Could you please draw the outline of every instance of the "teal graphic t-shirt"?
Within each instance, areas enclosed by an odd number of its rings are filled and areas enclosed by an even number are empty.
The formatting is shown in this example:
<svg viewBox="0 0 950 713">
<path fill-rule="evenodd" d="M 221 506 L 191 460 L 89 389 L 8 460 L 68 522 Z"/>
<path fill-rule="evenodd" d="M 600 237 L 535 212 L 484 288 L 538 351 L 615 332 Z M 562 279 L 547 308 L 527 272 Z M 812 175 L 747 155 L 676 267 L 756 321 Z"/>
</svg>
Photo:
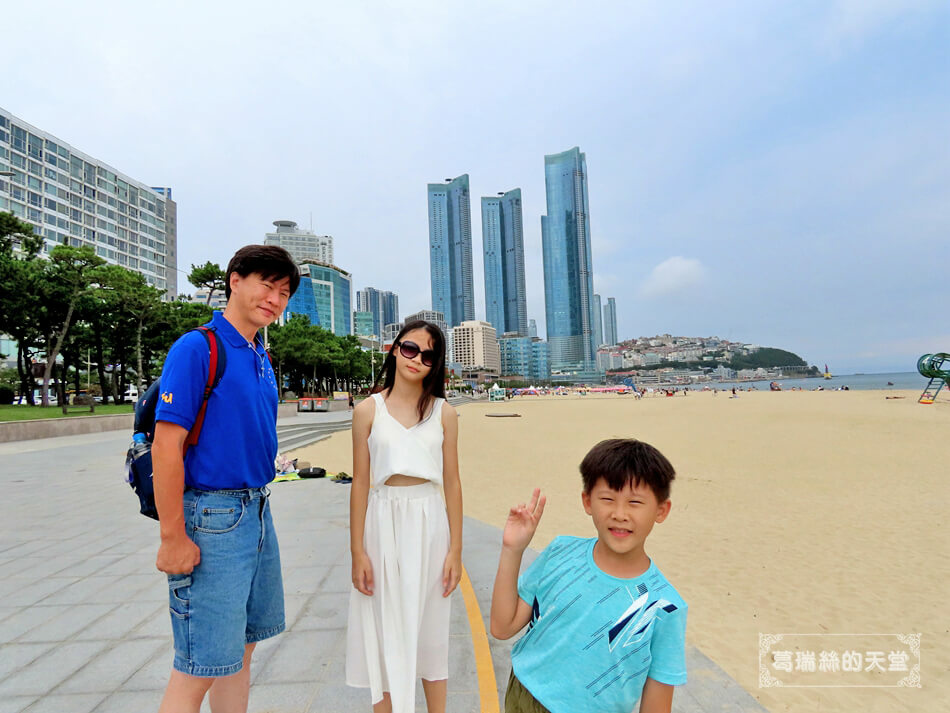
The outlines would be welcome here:
<svg viewBox="0 0 950 713">
<path fill-rule="evenodd" d="M 553 713 L 632 713 L 648 677 L 665 684 L 676 685 L 686 683 L 685 644 L 687 605 L 651 560 L 648 570 L 634 579 L 620 579 L 602 572 L 593 561 L 593 548 L 597 540 L 563 536 L 556 538 L 518 579 L 519 597 L 533 608 L 528 630 L 512 649 L 513 673 L 531 694 Z"/>
</svg>

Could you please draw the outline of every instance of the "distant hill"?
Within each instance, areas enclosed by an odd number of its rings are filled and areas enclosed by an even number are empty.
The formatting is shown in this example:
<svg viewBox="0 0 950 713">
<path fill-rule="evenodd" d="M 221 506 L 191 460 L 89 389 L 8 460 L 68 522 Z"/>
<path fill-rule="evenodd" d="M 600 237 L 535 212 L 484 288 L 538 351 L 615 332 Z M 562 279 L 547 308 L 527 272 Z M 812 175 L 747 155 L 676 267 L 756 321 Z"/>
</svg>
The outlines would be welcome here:
<svg viewBox="0 0 950 713">
<path fill-rule="evenodd" d="M 734 370 L 789 366 L 807 366 L 807 362 L 796 354 L 782 349 L 764 347 L 748 354 L 734 354 L 728 366 Z"/>
</svg>

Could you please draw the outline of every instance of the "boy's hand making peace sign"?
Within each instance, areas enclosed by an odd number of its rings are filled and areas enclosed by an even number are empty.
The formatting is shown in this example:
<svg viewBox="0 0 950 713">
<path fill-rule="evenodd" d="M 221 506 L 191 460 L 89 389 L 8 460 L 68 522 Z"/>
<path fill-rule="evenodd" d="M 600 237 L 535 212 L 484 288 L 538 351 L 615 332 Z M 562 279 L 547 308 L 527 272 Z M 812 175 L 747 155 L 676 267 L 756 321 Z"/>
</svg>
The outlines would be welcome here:
<svg viewBox="0 0 950 713">
<path fill-rule="evenodd" d="M 535 488 L 531 500 L 527 505 L 523 503 L 511 508 L 503 532 L 503 547 L 522 552 L 526 549 L 532 539 L 542 515 L 547 497 L 540 494 L 540 488 Z"/>
</svg>

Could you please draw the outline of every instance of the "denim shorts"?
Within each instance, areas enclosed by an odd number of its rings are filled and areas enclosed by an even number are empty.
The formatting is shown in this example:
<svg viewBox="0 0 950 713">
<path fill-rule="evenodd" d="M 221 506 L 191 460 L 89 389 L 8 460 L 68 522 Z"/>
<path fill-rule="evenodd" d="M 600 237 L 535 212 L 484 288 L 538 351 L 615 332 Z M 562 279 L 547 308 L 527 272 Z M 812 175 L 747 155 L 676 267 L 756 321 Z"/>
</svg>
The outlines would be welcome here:
<svg viewBox="0 0 950 713">
<path fill-rule="evenodd" d="M 272 521 L 266 488 L 238 490 L 201 491 L 187 488 L 183 496 L 186 532 L 200 549 L 200 562 L 189 575 L 168 575 L 170 608 L 175 650 L 174 669 L 198 677 L 215 677 L 231 675 L 242 669 L 245 645 L 271 637 L 285 630 L 284 601 L 278 543 Z"/>
</svg>

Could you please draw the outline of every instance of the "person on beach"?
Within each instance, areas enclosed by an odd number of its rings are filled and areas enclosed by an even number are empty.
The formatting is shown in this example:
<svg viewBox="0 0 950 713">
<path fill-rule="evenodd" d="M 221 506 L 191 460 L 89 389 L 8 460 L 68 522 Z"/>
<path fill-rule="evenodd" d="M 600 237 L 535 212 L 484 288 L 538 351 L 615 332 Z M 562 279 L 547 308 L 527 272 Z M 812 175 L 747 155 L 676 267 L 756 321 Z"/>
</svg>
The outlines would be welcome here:
<svg viewBox="0 0 950 713">
<path fill-rule="evenodd" d="M 285 629 L 283 592 L 278 545 L 268 502 L 267 485 L 275 476 L 278 387 L 259 330 L 279 318 L 300 281 L 299 271 L 288 251 L 276 246 L 249 245 L 237 251 L 228 265 L 225 283 L 227 305 L 207 326 L 216 331 L 226 367 L 220 381 L 208 399 L 199 441 L 184 451 L 186 439 L 199 417 L 209 371 L 209 340 L 191 330 L 173 344 L 162 371 L 152 454 L 155 499 L 160 521 L 160 541 L 156 567 L 167 574 L 175 657 L 159 713 L 197 713 L 208 690 L 213 713 L 247 711 L 251 656 L 257 642 L 278 634 Z"/>
<path fill-rule="evenodd" d="M 457 449 L 458 415 L 445 400 L 445 342 L 441 330 L 431 322 L 415 321 L 406 324 L 397 336 L 381 368 L 382 389 L 355 407 L 352 420 L 353 464 L 350 517 L 353 588 L 349 605 L 345 672 L 347 685 L 370 689 L 374 713 L 415 713 L 416 680 L 421 677 L 429 713 L 445 713 L 447 693 L 450 598 L 461 577 L 462 501 Z"/>
<path fill-rule="evenodd" d="M 633 439 L 608 439 L 597 444 L 580 464 L 583 486 L 582 503 L 597 532 L 596 538 L 557 536 L 519 578 L 522 555 L 531 541 L 543 513 L 546 498 L 535 488 L 530 502 L 511 508 L 503 533 L 503 544 L 492 596 L 490 620 L 491 634 L 507 640 L 528 624 L 529 628 L 511 650 L 512 669 L 505 698 L 505 713 L 630 713 L 639 699 L 641 713 L 671 712 L 674 686 L 686 683 L 685 640 L 687 605 L 644 551 L 644 542 L 655 524 L 665 521 L 671 509 L 670 487 L 676 473 L 667 459 L 654 447 Z"/>
</svg>

